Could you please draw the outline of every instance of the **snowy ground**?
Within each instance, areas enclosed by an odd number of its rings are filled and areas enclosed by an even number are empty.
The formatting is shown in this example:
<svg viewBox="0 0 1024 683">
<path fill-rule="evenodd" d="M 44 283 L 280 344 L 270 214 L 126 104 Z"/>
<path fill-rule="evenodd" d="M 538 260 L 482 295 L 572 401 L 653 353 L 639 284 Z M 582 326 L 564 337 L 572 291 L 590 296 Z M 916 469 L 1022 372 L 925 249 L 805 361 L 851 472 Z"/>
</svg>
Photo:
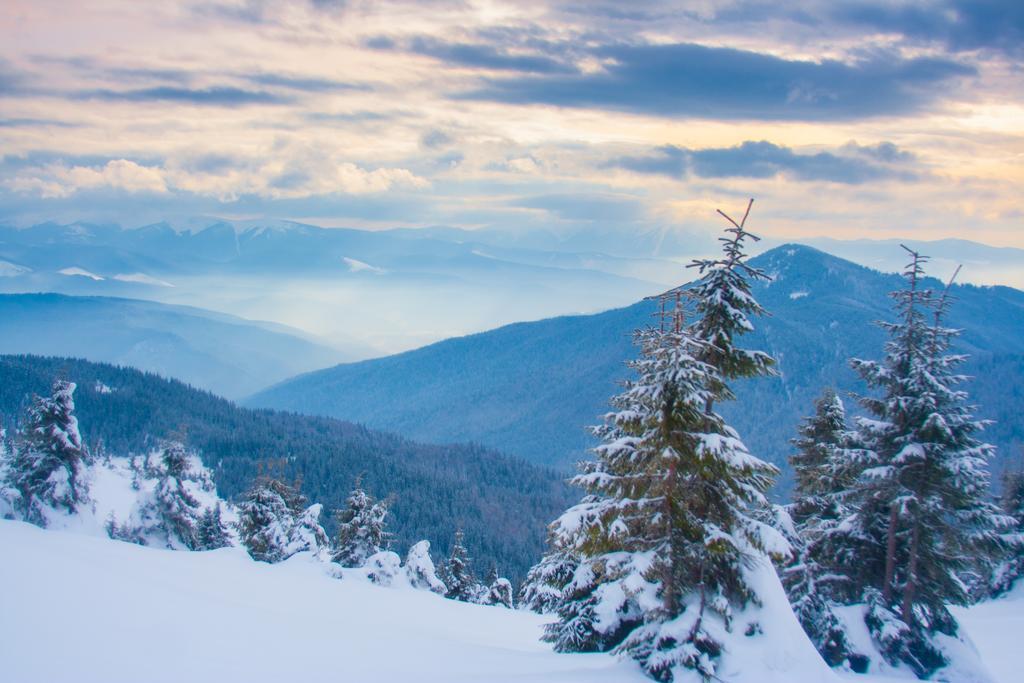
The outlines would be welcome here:
<svg viewBox="0 0 1024 683">
<path fill-rule="evenodd" d="M 256 563 L 238 548 L 201 553 L 168 551 L 54 530 L 42 530 L 20 522 L 0 521 L 0 584 L 6 587 L 0 619 L 0 678 L 8 683 L 242 681 L 446 682 L 612 682 L 647 681 L 632 666 L 603 655 L 556 655 L 538 639 L 543 619 L 531 613 L 452 602 L 425 591 L 374 586 L 354 574 L 338 581 L 304 553 L 278 565 Z"/>
<path fill-rule="evenodd" d="M 558 655 L 538 640 L 544 618 L 526 612 L 458 603 L 402 586 L 384 588 L 370 584 L 355 570 L 347 570 L 342 580 L 328 576 L 323 565 L 302 554 L 276 566 L 254 562 L 236 548 L 200 553 L 147 548 L 67 531 L 43 530 L 20 522 L 0 521 L 0 585 L 5 586 L 0 613 L 0 679 L 11 683 L 237 681 L 275 681 L 326 680 L 350 683 L 501 683 L 585 683 L 647 681 L 632 664 L 604 655 Z M 1015 682 L 1024 658 L 1017 643 L 1024 624 L 1024 588 L 1011 597 L 970 609 L 961 615 L 1000 683 Z M 850 680 L 880 683 L 880 678 L 851 675 Z"/>
</svg>

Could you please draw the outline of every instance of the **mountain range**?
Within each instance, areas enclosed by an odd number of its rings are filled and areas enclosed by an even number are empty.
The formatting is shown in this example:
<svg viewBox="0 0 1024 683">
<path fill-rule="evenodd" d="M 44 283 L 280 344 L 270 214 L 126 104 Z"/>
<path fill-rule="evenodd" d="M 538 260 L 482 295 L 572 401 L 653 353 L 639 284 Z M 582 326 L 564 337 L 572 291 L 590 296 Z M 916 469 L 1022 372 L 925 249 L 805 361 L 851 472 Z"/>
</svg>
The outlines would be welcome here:
<svg viewBox="0 0 1024 683">
<path fill-rule="evenodd" d="M 305 333 L 276 324 L 255 322 L 198 308 L 114 297 L 72 296 L 49 293 L 45 294 L 0 294 L 0 353 L 32 353 L 44 355 L 75 357 L 133 367 L 176 379 L 230 398 L 239 398 L 293 375 L 354 357 L 311 339 Z"/>
<path fill-rule="evenodd" d="M 630 338 L 633 329 L 652 324 L 653 303 L 642 301 L 631 306 L 586 316 L 570 316 L 506 326 L 492 331 L 449 340 L 390 357 L 340 365 L 294 378 L 250 397 L 246 405 L 341 417 L 427 441 L 473 441 L 564 470 L 594 443 L 584 427 L 597 423 L 618 383 L 629 376 L 624 361 L 637 355 Z M 737 401 L 721 407 L 756 454 L 783 465 L 800 417 L 812 410 L 813 399 L 827 386 L 834 386 L 846 395 L 851 412 L 858 406 L 846 392 L 865 390 L 847 364 L 849 357 L 880 358 L 886 334 L 874 323 L 891 317 L 889 292 L 903 286 L 899 275 L 878 272 L 805 246 L 793 244 L 778 247 L 750 260 L 772 278 L 754 285 L 754 294 L 771 314 L 754 322 L 757 330 L 743 339 L 748 346 L 765 349 L 777 357 L 780 377 L 736 383 Z M 1019 382 L 1024 375 L 1024 292 L 1005 287 L 954 286 L 949 324 L 964 329 L 956 348 L 971 355 L 966 371 L 979 377 L 966 386 L 980 406 L 979 416 L 996 420 L 985 436 L 999 447 L 1000 466 L 1015 456 L 1024 440 L 1024 398 Z M 784 476 L 778 491 L 785 493 L 789 478 Z M 943 283 L 930 279 L 929 285 L 938 289 Z"/>
<path fill-rule="evenodd" d="M 461 229 L 442 226 L 375 231 L 320 227 L 287 221 L 235 220 L 197 217 L 123 229 L 119 225 L 43 223 L 22 228 L 0 225 L 0 292 L 21 293 L 47 291 L 75 295 L 126 297 L 202 307 L 249 319 L 272 321 L 305 331 L 354 361 L 416 348 L 443 339 L 491 329 L 514 322 L 606 310 L 628 304 L 673 285 L 686 277 L 684 266 L 692 257 L 711 255 L 718 247 L 710 235 L 678 229 L 621 230 Z M 966 261 L 965 282 L 1024 286 L 1024 251 L 955 240 L 907 243 L 933 256 L 933 273 L 945 278 L 955 264 Z M 844 241 L 815 238 L 808 244 L 882 271 L 899 269 L 902 251 L 894 241 Z M 755 246 L 762 251 L 779 244 L 767 238 Z"/>
</svg>

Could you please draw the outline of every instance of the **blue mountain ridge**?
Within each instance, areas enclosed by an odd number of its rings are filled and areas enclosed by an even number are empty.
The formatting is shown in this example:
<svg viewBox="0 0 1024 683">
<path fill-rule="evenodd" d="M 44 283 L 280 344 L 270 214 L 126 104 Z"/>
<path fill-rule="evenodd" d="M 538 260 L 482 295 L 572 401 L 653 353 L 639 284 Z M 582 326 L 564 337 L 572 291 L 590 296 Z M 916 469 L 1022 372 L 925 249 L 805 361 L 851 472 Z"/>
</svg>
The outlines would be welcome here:
<svg viewBox="0 0 1024 683">
<path fill-rule="evenodd" d="M 0 353 L 30 353 L 84 358 L 93 361 L 114 363 L 172 377 L 231 398 L 247 395 L 271 382 L 353 357 L 309 339 L 300 331 L 276 324 L 256 322 L 192 307 L 130 299 L 45 293 L 41 294 L 0 294 Z"/>
<path fill-rule="evenodd" d="M 646 301 L 593 315 L 561 317 L 506 326 L 487 332 L 448 340 L 394 356 L 338 366 L 293 378 L 250 397 L 245 404 L 343 418 L 429 442 L 473 441 L 520 456 L 532 462 L 567 468 L 595 442 L 586 429 L 608 410 L 606 402 L 629 372 L 624 363 L 636 354 L 630 336 L 634 329 L 653 323 L 654 304 Z M 742 339 L 746 346 L 767 350 L 777 358 L 781 376 L 735 383 L 737 400 L 721 407 L 754 453 L 784 467 L 779 492 L 789 488 L 784 466 L 799 419 L 811 410 L 813 399 L 829 384 L 844 392 L 865 390 L 847 363 L 850 357 L 881 358 L 885 334 L 874 322 L 891 318 L 889 292 L 902 286 L 900 275 L 880 273 L 806 246 L 787 243 L 751 260 L 751 264 L 768 272 L 773 279 L 754 285 L 754 294 L 771 314 L 755 321 L 756 330 Z M 1024 393 L 1019 389 L 1024 372 L 1024 293 L 1010 288 L 953 285 L 956 300 L 948 323 L 963 330 L 957 349 L 972 356 L 965 370 L 978 377 L 967 385 L 981 417 L 996 419 L 985 435 L 999 448 L 998 467 L 1016 455 L 1024 441 Z M 857 409 L 853 399 L 846 399 L 850 411 Z M 945 286 L 933 279 L 931 287 Z"/>
</svg>

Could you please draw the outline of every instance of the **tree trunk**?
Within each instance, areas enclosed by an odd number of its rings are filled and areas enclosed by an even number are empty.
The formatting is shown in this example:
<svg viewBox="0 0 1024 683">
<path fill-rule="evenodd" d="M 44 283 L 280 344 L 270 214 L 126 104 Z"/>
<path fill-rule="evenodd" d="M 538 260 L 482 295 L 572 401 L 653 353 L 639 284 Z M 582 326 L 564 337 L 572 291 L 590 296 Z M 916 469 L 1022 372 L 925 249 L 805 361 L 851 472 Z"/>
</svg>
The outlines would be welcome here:
<svg viewBox="0 0 1024 683">
<path fill-rule="evenodd" d="M 913 602 L 916 580 L 915 576 L 919 550 L 920 525 L 916 524 L 913 529 L 909 554 L 907 577 L 906 585 L 904 591 L 902 607 L 902 618 L 904 622 L 909 625 L 911 621 Z"/>
<path fill-rule="evenodd" d="M 891 605 L 896 565 L 896 534 L 898 522 L 898 510 L 896 505 L 892 504 L 890 508 L 890 518 L 888 527 L 885 569 L 885 575 L 883 587 L 883 597 L 886 603 L 887 607 Z"/>
</svg>

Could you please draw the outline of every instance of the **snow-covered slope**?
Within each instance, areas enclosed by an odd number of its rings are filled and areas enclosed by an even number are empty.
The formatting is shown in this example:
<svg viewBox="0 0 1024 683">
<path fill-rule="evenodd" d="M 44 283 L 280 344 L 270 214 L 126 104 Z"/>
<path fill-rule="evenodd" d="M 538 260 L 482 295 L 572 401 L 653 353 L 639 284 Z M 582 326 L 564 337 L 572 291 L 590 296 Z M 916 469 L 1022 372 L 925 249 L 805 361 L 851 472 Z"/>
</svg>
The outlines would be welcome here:
<svg viewBox="0 0 1024 683">
<path fill-rule="evenodd" d="M 0 585 L 6 586 L 0 618 L 0 679 L 20 683 L 162 682 L 285 681 L 310 680 L 387 683 L 541 683 L 648 682 L 634 665 L 602 654 L 582 655 L 555 654 L 539 638 L 545 618 L 532 613 L 456 602 L 410 587 L 402 580 L 387 588 L 371 584 L 359 570 L 343 570 L 340 581 L 305 552 L 275 566 L 253 561 L 239 547 L 206 552 L 182 552 L 133 545 L 63 530 L 43 530 L 20 522 L 0 520 Z M 1024 625 L 1024 586 L 1009 596 L 959 613 L 999 683 L 1015 682 L 1024 658 L 1016 642 Z M 772 663 L 765 658 L 755 669 L 725 680 L 761 683 L 766 680 L 808 681 L 800 673 L 819 669 L 778 652 Z M 849 682 L 876 683 L 891 679 L 847 674 Z"/>
<path fill-rule="evenodd" d="M 155 549 L 54 530 L 41 530 L 20 522 L 0 521 L 0 585 L 18 588 L 5 593 L 0 619 L 0 679 L 21 683 L 104 682 L 302 681 L 306 680 L 389 683 L 575 682 L 584 683 L 647 681 L 630 663 L 621 663 L 605 655 L 557 655 L 539 640 L 543 618 L 531 613 L 460 603 L 398 585 L 388 588 L 373 585 L 350 569 L 340 581 L 304 553 L 276 566 L 254 562 L 238 547 L 199 553 Z"/>
<path fill-rule="evenodd" d="M 953 613 L 970 636 L 988 670 L 999 683 L 1012 683 L 1024 678 L 1024 652 L 1021 647 L 1021 638 L 1024 633 L 1024 582 L 1018 581 L 1013 590 L 997 599 L 979 604 L 968 609 L 954 608 Z"/>
</svg>

